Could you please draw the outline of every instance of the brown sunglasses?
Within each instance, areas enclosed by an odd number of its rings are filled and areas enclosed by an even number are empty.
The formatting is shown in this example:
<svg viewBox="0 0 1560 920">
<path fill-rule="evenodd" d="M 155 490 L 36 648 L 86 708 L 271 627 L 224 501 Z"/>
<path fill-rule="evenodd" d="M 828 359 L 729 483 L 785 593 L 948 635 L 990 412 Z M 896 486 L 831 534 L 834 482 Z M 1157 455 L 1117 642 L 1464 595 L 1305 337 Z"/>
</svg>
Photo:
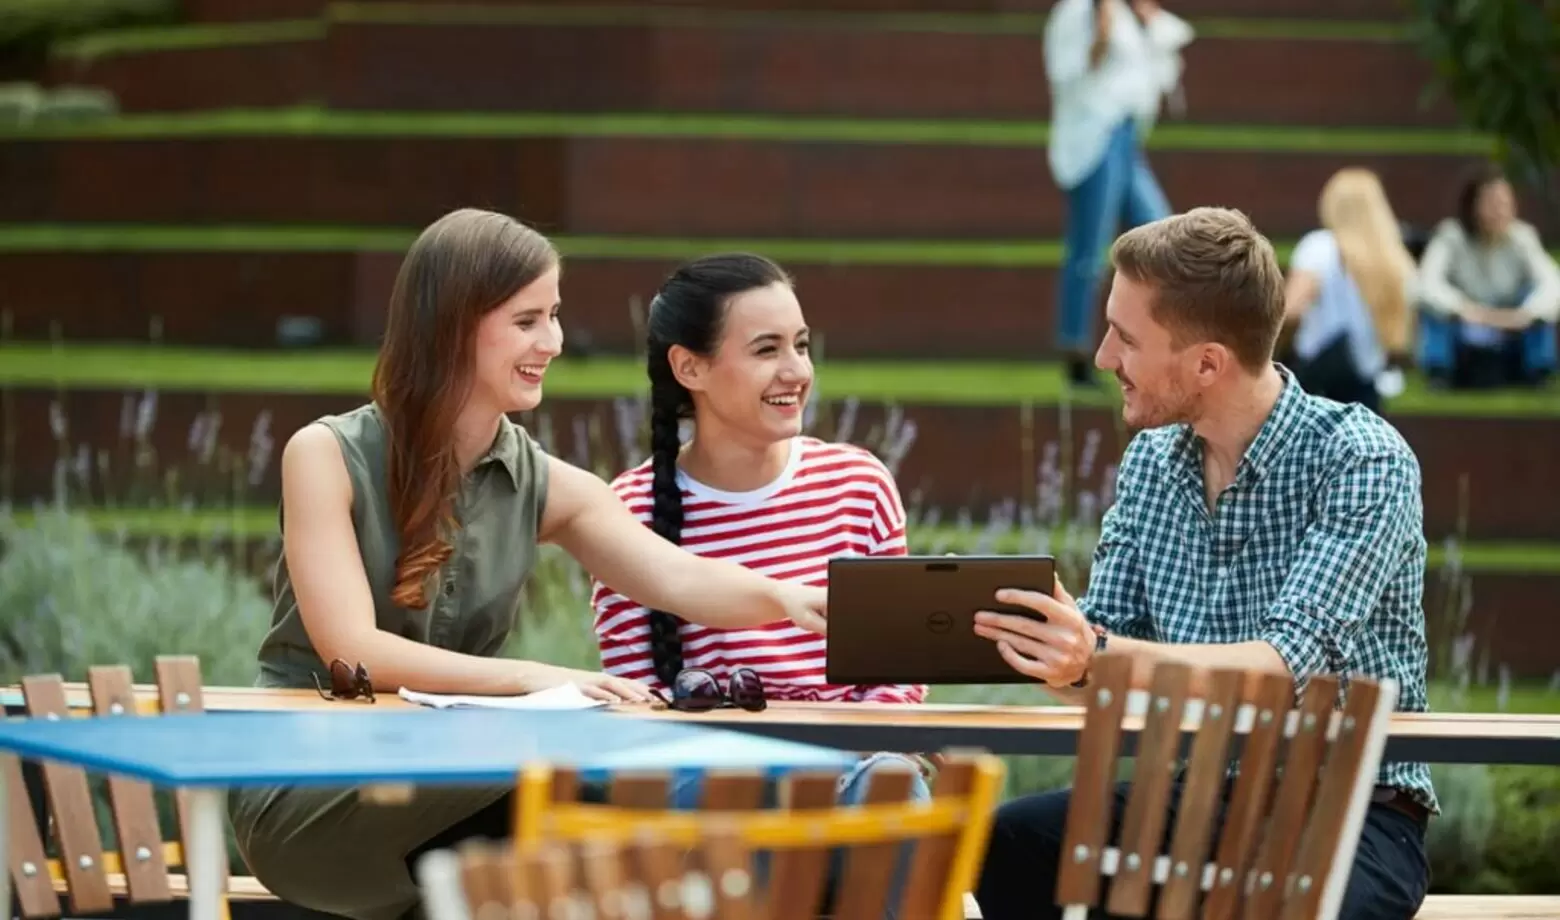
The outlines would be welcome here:
<svg viewBox="0 0 1560 920">
<path fill-rule="evenodd" d="M 337 658 L 332 661 L 330 668 L 330 687 L 329 691 L 323 686 L 317 673 L 313 675 L 317 687 L 322 697 L 328 700 L 346 700 L 361 699 L 370 704 L 375 702 L 373 687 L 366 666 L 359 662 L 354 668 L 343 659 Z"/>
</svg>

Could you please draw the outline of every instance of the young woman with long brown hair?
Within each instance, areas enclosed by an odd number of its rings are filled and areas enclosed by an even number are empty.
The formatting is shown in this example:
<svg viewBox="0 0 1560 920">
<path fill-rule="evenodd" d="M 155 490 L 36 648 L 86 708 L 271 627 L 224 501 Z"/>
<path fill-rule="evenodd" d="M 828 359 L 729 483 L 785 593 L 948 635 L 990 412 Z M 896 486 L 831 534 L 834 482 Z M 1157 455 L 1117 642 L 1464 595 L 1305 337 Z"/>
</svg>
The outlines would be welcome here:
<svg viewBox="0 0 1560 920">
<path fill-rule="evenodd" d="M 824 629 L 825 590 L 768 579 L 740 565 L 687 553 L 641 525 L 600 478 L 547 455 L 506 414 L 538 406 L 548 365 L 561 352 L 559 256 L 547 239 L 506 215 L 461 209 L 431 224 L 412 245 L 396 279 L 369 405 L 307 425 L 290 438 L 281 460 L 283 548 L 275 579 L 273 624 L 259 651 L 261 686 L 312 687 L 329 672 L 328 661 L 363 666 L 376 690 L 516 695 L 570 682 L 605 700 L 649 700 L 648 687 L 630 679 L 497 655 L 516 623 L 517 605 L 541 544 L 556 543 L 614 589 L 694 622 L 731 628 L 786 621 L 811 631 Z M 354 790 L 275 788 L 235 794 L 230 809 L 240 849 L 252 872 L 283 900 L 357 920 L 393 920 L 416 909 L 418 895 L 408 866 L 418 853 L 474 835 L 501 836 L 507 832 L 509 786 L 420 790 L 408 805 L 391 808 L 360 804 Z"/>
</svg>

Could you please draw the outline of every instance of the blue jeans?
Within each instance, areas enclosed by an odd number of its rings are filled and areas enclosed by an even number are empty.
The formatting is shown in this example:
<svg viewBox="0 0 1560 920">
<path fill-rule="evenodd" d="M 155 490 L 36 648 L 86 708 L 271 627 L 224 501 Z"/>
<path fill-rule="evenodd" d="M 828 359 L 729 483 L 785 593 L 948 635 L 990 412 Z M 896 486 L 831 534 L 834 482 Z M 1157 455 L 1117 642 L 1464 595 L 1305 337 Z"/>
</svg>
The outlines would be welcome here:
<svg viewBox="0 0 1560 920">
<path fill-rule="evenodd" d="M 873 776 L 888 769 L 914 771 L 910 799 L 917 802 L 931 801 L 930 789 L 913 761 L 894 753 L 880 752 L 861 759 L 841 778 L 836 795 L 837 804 L 847 806 L 863 804 Z M 900 848 L 887 901 L 888 907 L 884 920 L 892 920 L 897 914 L 897 907 L 907 880 L 914 849 L 914 843 L 904 843 Z M 698 809 L 702 787 L 702 777 L 696 774 L 680 778 L 674 783 L 671 807 L 682 810 Z M 845 854 L 837 849 L 832 855 L 828 881 L 825 887 L 825 903 L 832 902 L 836 884 L 843 871 Z M 769 852 L 759 852 L 755 857 L 755 871 L 761 878 L 767 875 Z M 765 787 L 765 807 L 777 807 L 777 784 L 771 782 Z"/>
<path fill-rule="evenodd" d="M 1065 237 L 1065 255 L 1059 282 L 1057 348 L 1063 351 L 1086 354 L 1093 351 L 1093 323 L 1105 255 L 1117 233 L 1170 215 L 1170 206 L 1139 145 L 1135 123 L 1129 119 L 1122 122 L 1112 134 L 1101 162 L 1090 175 L 1068 192 L 1068 220 Z"/>
<path fill-rule="evenodd" d="M 1483 386 L 1536 381 L 1556 370 L 1560 360 L 1555 324 L 1536 322 L 1521 331 L 1492 331 L 1493 345 L 1479 345 L 1466 342 L 1461 320 L 1423 308 L 1420 310 L 1417 348 L 1419 367 L 1429 375 L 1447 380 L 1455 386 Z M 1525 286 L 1506 301 L 1488 304 L 1492 307 L 1517 308 L 1531 291 Z"/>
</svg>

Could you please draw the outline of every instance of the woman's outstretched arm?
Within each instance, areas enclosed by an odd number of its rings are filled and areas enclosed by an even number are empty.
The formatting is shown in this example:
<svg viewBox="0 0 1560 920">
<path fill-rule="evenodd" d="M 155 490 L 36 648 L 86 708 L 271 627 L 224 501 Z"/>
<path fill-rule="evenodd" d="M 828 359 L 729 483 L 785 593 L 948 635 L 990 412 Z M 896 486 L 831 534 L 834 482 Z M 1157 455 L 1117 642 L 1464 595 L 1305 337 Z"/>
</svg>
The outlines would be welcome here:
<svg viewBox="0 0 1560 920">
<path fill-rule="evenodd" d="M 717 628 L 741 628 L 787 619 L 812 632 L 826 631 L 826 589 L 778 582 L 733 562 L 696 556 L 665 540 L 637 520 L 607 484 L 593 474 L 549 456 L 548 491 L 541 529 L 541 541 L 561 546 L 601 583 L 647 608 L 673 612 L 691 622 Z"/>
</svg>

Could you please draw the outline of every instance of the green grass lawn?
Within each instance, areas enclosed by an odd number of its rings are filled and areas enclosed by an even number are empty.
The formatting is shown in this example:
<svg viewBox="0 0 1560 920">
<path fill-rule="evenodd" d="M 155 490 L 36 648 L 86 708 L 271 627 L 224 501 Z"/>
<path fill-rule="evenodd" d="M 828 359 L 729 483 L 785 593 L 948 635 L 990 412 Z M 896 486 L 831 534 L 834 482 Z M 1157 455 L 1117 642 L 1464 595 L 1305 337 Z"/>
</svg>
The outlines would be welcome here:
<svg viewBox="0 0 1560 920">
<path fill-rule="evenodd" d="M 1049 124 L 1040 120 L 912 119 L 656 113 L 512 113 L 339 111 L 305 106 L 279 109 L 234 109 L 176 113 L 130 114 L 76 122 L 62 121 L 0 126 L 0 139 L 152 138 L 262 136 L 357 137 L 439 136 L 462 137 L 504 137 L 603 136 L 769 140 L 793 142 L 914 143 L 1044 146 Z M 1459 129 L 1396 129 L 1287 126 L 1202 125 L 1168 122 L 1158 125 L 1147 145 L 1156 150 L 1291 152 L 1300 153 L 1491 155 L 1496 147 L 1487 135 Z"/>
<path fill-rule="evenodd" d="M 267 505 L 222 509 L 200 508 L 74 508 L 103 530 L 123 533 L 128 537 L 186 538 L 233 537 L 249 540 L 270 538 L 277 534 L 277 508 Z M 1541 542 L 1470 542 L 1459 546 L 1463 571 L 1523 573 L 1560 576 L 1560 544 Z M 1008 554 L 1034 551 L 1036 532 L 1013 529 L 990 534 L 981 526 L 962 529 L 951 525 L 913 526 L 908 537 L 913 551 L 924 552 L 938 546 L 948 551 L 970 552 L 980 548 L 981 541 L 990 539 L 992 552 Z M 37 515 L 28 508 L 12 512 L 14 521 L 26 527 Z M 1443 566 L 1446 552 L 1439 544 L 1430 549 L 1430 566 Z"/>
<path fill-rule="evenodd" d="M 171 391 L 366 394 L 374 358 L 369 351 L 241 351 L 161 347 L 15 342 L 0 344 L 0 385 L 37 388 L 96 389 L 154 389 Z M 1093 394 L 1067 390 L 1058 366 L 1050 362 L 896 361 L 825 360 L 818 370 L 818 390 L 826 398 L 855 397 L 864 401 L 957 405 L 1057 405 L 1067 398 L 1081 405 L 1113 405 L 1117 396 L 1111 386 Z M 1450 393 L 1431 391 L 1412 378 L 1409 389 L 1386 408 L 1393 415 L 1560 416 L 1560 385 L 1532 392 Z M 641 393 L 647 386 L 642 364 L 633 357 L 603 357 L 587 359 L 560 359 L 549 374 L 547 392 L 553 398 L 600 398 Z"/>
</svg>

